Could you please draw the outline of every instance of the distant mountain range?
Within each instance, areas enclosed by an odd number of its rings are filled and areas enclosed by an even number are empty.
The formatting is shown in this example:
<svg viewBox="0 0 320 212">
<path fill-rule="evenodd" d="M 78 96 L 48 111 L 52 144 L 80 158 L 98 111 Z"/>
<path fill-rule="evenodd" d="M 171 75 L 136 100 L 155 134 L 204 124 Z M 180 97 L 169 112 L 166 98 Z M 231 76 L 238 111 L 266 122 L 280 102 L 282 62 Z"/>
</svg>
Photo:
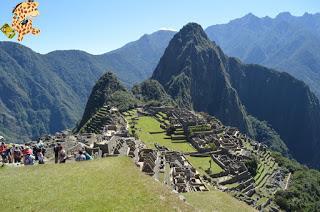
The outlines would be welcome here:
<svg viewBox="0 0 320 212">
<path fill-rule="evenodd" d="M 227 55 L 237 57 L 247 63 L 252 63 L 264 65 L 273 68 L 277 70 L 286 72 L 297 78 L 302 80 L 310 86 L 311 90 L 315 92 L 318 97 L 320 97 L 320 13 L 312 15 L 307 13 L 300 17 L 293 16 L 289 13 L 285 12 L 280 14 L 274 19 L 267 17 L 259 18 L 250 13 L 242 18 L 231 21 L 227 24 L 215 25 L 207 28 L 206 31 L 210 39 L 216 42 L 224 51 Z"/>
<path fill-rule="evenodd" d="M 102 55 L 92 55 L 82 51 L 57 51 L 44 55 L 38 54 L 30 49 L 18 44 L 9 42 L 0 42 L 0 135 L 4 135 L 9 140 L 16 139 L 19 141 L 27 140 L 33 137 L 37 137 L 45 133 L 51 133 L 68 128 L 73 128 L 80 119 L 90 92 L 95 83 L 107 70 L 113 71 L 126 86 L 130 86 L 147 78 L 152 72 L 168 43 L 174 34 L 174 32 L 168 31 L 159 31 L 149 35 L 145 35 L 135 42 L 130 43 L 119 49 Z"/>
</svg>

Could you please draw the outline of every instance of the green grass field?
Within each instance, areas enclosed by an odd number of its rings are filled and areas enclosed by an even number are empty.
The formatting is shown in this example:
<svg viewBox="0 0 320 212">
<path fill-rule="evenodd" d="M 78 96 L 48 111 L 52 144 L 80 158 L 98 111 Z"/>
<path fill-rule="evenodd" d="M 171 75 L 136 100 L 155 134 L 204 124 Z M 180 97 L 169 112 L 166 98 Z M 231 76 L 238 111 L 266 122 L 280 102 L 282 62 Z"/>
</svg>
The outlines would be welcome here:
<svg viewBox="0 0 320 212">
<path fill-rule="evenodd" d="M 188 161 L 202 174 L 205 174 L 205 170 L 206 170 L 210 167 L 209 160 L 211 160 L 211 170 L 212 174 L 216 174 L 222 172 L 223 170 L 220 166 L 213 161 L 210 157 L 193 157 L 189 156 L 188 158 L 187 156 Z"/>
<path fill-rule="evenodd" d="M 154 144 L 157 143 L 166 147 L 172 150 L 186 152 L 193 152 L 196 150 L 185 140 L 179 140 L 173 141 L 170 137 L 166 135 L 166 132 L 162 129 L 160 127 L 160 122 L 158 122 L 155 118 L 151 117 L 139 117 L 139 121 L 138 121 L 136 126 L 138 130 L 138 134 L 140 139 L 150 148 L 154 148 Z"/>
<path fill-rule="evenodd" d="M 187 193 L 183 195 L 187 198 L 187 202 L 196 208 L 201 210 L 202 211 L 206 211 L 211 212 L 209 211 L 228 212 L 244 212 L 255 211 L 254 209 L 243 202 L 241 202 L 228 194 L 217 190 L 212 190 L 211 188 L 211 191 L 207 192 L 203 192 Z"/>
<path fill-rule="evenodd" d="M 15 168 L 4 168 L 0 169 L 1 180 L 0 183 L 2 194 L 0 201 L 1 211 L 193 211 L 194 209 L 183 202 L 165 186 L 139 171 L 130 159 L 125 157 L 117 157 L 98 160 L 89 162 L 73 163 L 62 165 L 57 165 L 51 164 L 42 166 Z"/>
</svg>

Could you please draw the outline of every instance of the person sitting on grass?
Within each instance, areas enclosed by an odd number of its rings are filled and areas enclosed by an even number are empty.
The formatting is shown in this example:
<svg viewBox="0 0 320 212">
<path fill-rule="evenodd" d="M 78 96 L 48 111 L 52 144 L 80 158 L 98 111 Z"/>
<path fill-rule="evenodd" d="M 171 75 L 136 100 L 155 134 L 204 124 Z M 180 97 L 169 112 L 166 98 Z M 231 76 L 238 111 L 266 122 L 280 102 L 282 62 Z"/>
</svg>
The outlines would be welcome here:
<svg viewBox="0 0 320 212">
<path fill-rule="evenodd" d="M 59 163 L 66 163 L 67 157 L 66 151 L 64 149 L 61 144 L 57 145 L 59 146 Z"/>
<path fill-rule="evenodd" d="M 45 164 L 44 160 L 44 156 L 41 149 L 38 149 L 36 155 L 37 153 L 37 159 L 38 157 L 39 164 Z"/>
<path fill-rule="evenodd" d="M 28 147 L 26 147 L 25 150 L 24 160 L 24 164 L 25 166 L 34 165 L 34 162 L 35 158 L 34 158 L 32 149 L 31 149 Z"/>
<path fill-rule="evenodd" d="M 83 152 L 84 156 L 85 154 L 86 160 L 93 160 L 93 158 L 90 154 L 85 151 Z"/>
<path fill-rule="evenodd" d="M 15 145 L 14 145 L 13 149 L 12 152 L 13 150 L 13 155 L 14 163 L 21 163 L 22 153 L 20 149 L 20 147 L 19 147 Z"/>
<path fill-rule="evenodd" d="M 86 159 L 86 157 L 82 150 L 79 150 L 78 155 L 77 155 L 75 160 L 79 162 L 81 161 L 85 161 Z"/>
</svg>

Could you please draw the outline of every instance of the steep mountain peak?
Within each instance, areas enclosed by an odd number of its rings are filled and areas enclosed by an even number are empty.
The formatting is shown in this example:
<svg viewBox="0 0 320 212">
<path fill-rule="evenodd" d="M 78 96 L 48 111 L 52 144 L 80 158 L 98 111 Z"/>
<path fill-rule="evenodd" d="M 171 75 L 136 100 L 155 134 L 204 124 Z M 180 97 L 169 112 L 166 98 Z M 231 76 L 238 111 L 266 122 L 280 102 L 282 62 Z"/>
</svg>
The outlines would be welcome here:
<svg viewBox="0 0 320 212">
<path fill-rule="evenodd" d="M 185 34 L 190 33 L 195 33 L 193 34 L 199 33 L 203 33 L 203 29 L 202 26 L 196 23 L 191 23 L 193 22 L 186 24 L 180 31 L 180 32 Z M 205 33 L 204 34 L 205 36 Z"/>
<path fill-rule="evenodd" d="M 210 57 L 210 59 L 224 57 L 220 55 L 220 50 L 214 43 L 210 41 L 203 29 L 199 24 L 193 23 L 189 23 L 182 28 L 173 38 L 170 42 L 154 73 L 152 78 L 156 79 L 162 84 L 169 81 L 171 77 L 183 73 L 190 76 L 195 70 L 200 74 L 203 69 L 193 69 L 191 67 L 190 61 L 198 58 L 199 63 L 203 63 Z M 171 66 L 170 67 L 161 68 L 162 65 Z M 167 73 L 161 73 L 165 71 Z"/>
<path fill-rule="evenodd" d="M 203 46 L 212 45 L 212 43 L 203 29 L 200 24 L 194 23 L 190 23 L 186 25 L 177 33 L 177 34 L 175 37 L 176 39 L 172 39 L 176 42 L 177 38 L 178 39 L 182 41 L 182 45 L 183 44 L 191 43 L 198 46 Z"/>
<path fill-rule="evenodd" d="M 234 126 L 238 126 L 241 130 L 246 131 L 248 127 L 247 119 L 245 121 L 245 112 L 241 105 L 236 93 L 230 85 L 229 77 L 225 66 L 228 59 L 223 53 L 220 48 L 210 41 L 201 26 L 195 23 L 189 23 L 178 32 L 171 41 L 159 63 L 153 74 L 152 78 L 160 82 L 163 86 L 168 94 L 172 96 L 176 101 L 179 106 L 190 108 L 200 111 L 208 112 L 215 115 L 225 123 Z M 225 114 L 232 110 L 235 117 L 233 120 Z M 218 102 L 224 102 L 220 105 L 213 101 L 215 97 Z"/>
</svg>

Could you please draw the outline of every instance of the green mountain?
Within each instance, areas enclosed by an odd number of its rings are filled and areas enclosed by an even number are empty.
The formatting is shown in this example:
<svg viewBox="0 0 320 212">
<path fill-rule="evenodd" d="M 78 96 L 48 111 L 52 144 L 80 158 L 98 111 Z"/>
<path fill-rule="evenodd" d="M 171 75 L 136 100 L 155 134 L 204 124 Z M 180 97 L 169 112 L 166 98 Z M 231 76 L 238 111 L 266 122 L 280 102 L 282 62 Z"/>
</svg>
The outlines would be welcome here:
<svg viewBox="0 0 320 212">
<path fill-rule="evenodd" d="M 281 13 L 273 19 L 268 17 L 258 18 L 251 13 L 242 18 L 231 21 L 227 24 L 215 25 L 207 28 L 206 31 L 210 39 L 215 41 L 224 51 L 227 55 L 237 57 L 247 63 L 252 63 L 259 64 L 289 73 L 293 76 L 304 81 L 319 98 L 320 96 L 320 40 L 320 14 L 310 14 L 306 13 L 302 16 L 297 17 L 287 13 Z"/>
<path fill-rule="evenodd" d="M 315 167 L 319 167 L 320 129 L 320 106 L 317 98 L 302 81 L 297 80 L 288 74 L 278 72 L 256 65 L 246 65 L 234 58 L 227 57 L 215 43 L 211 42 L 201 27 L 196 24 L 188 24 L 178 33 L 174 37 L 171 41 L 153 74 L 152 79 L 159 81 L 164 87 L 168 94 L 172 96 L 180 106 L 192 108 L 198 111 L 203 111 L 215 116 L 227 125 L 235 126 L 250 135 L 254 135 L 258 130 L 253 126 L 259 126 L 250 119 L 249 115 L 253 116 L 258 120 L 267 122 L 267 127 L 275 130 L 288 147 L 291 154 L 302 163 Z"/>
<path fill-rule="evenodd" d="M 0 135 L 4 135 L 9 140 L 24 141 L 30 138 L 37 137 L 43 134 L 52 133 L 68 128 L 73 128 L 83 113 L 85 105 L 91 90 L 97 80 L 104 74 L 105 70 L 112 70 L 126 86 L 130 86 L 145 79 L 150 75 L 174 33 L 170 31 L 159 31 L 149 35 L 145 35 L 137 41 L 128 44 L 122 48 L 102 55 L 92 55 L 85 52 L 73 50 L 69 51 L 57 51 L 44 55 L 38 54 L 30 49 L 18 44 L 9 42 L 0 42 Z"/>
<path fill-rule="evenodd" d="M 136 98 L 143 102 L 152 104 L 165 105 L 170 105 L 174 104 L 174 102 L 169 95 L 168 95 L 163 87 L 158 81 L 154 80 L 148 80 L 136 85 L 132 88 L 132 91 Z"/>
<path fill-rule="evenodd" d="M 48 132 L 53 132 L 68 127 L 77 120 L 81 108 L 78 102 L 76 95 L 69 86 L 56 74 L 50 70 L 42 55 L 36 54 L 31 50 L 20 45 L 12 43 L 0 43 L 0 127 L 0 133 L 10 138 L 25 139 L 30 136 L 39 135 Z"/>
<path fill-rule="evenodd" d="M 108 72 L 101 77 L 93 88 L 85 109 L 84 114 L 78 128 L 79 129 L 83 127 L 91 117 L 97 113 L 99 109 L 100 109 L 104 106 L 115 106 L 122 111 L 126 111 L 136 105 L 137 101 L 131 92 L 127 91 L 127 90 L 120 82 L 114 74 L 110 72 Z"/>
</svg>

